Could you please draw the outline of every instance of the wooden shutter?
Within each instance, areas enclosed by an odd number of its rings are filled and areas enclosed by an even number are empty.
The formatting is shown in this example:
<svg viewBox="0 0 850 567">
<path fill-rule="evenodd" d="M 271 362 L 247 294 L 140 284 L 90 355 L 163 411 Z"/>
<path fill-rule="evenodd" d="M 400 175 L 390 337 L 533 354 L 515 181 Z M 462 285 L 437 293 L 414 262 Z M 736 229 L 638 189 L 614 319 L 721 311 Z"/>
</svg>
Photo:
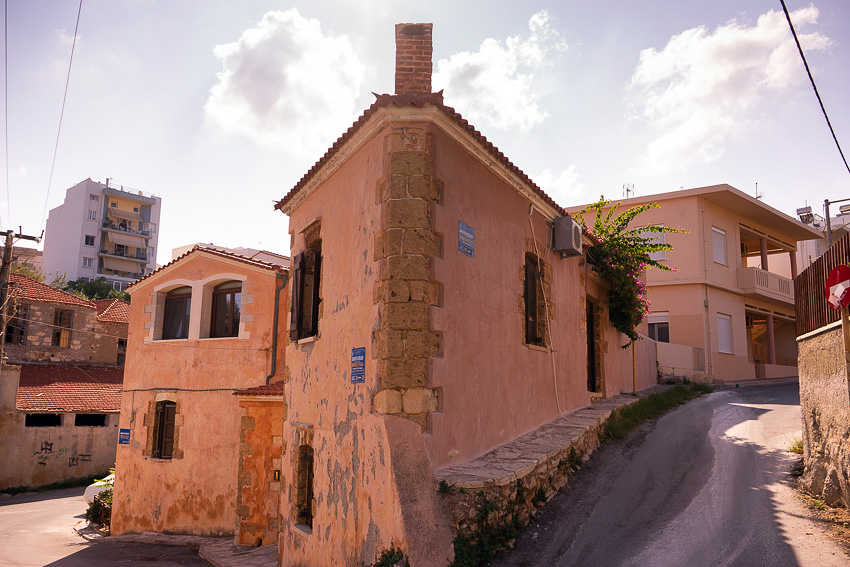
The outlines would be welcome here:
<svg viewBox="0 0 850 567">
<path fill-rule="evenodd" d="M 170 459 L 173 454 L 175 430 L 176 404 L 173 402 L 158 402 L 155 408 L 155 417 L 154 446 L 152 450 L 152 457 L 157 458 Z"/>
<path fill-rule="evenodd" d="M 291 315 L 290 322 L 290 341 L 297 341 L 299 338 L 299 332 L 301 327 L 302 315 L 302 302 L 304 271 L 304 256 L 303 252 L 296 255 L 292 261 L 292 269 L 293 269 L 291 286 L 292 290 Z"/>
<path fill-rule="evenodd" d="M 525 269 L 525 288 L 524 293 L 526 325 L 526 344 L 538 344 L 537 329 L 537 271 L 535 262 L 530 256 L 526 256 Z"/>
<path fill-rule="evenodd" d="M 309 336 L 316 336 L 318 333 L 318 323 L 319 309 L 320 293 L 321 271 L 321 263 L 322 261 L 321 248 L 315 251 L 314 262 L 314 271 L 312 295 L 312 309 L 311 326 Z"/>
</svg>

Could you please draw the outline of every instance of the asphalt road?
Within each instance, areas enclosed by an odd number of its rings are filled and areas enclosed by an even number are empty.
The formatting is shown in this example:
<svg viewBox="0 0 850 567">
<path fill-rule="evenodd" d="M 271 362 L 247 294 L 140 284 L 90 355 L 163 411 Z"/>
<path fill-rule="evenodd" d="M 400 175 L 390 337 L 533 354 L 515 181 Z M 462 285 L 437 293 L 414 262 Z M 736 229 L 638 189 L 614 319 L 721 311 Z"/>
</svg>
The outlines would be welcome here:
<svg viewBox="0 0 850 567">
<path fill-rule="evenodd" d="M 797 458 L 786 451 L 793 438 L 799 436 L 801 427 L 797 384 L 724 390 L 701 398 L 639 428 L 627 441 L 608 444 L 596 452 L 573 478 L 565 492 L 556 496 L 520 536 L 514 550 L 501 553 L 490 565 L 496 566 L 619 567 L 692 567 L 713 566 L 736 567 L 848 567 L 849 556 L 806 517 L 806 511 L 789 484 L 789 469 Z"/>
<path fill-rule="evenodd" d="M 53 567 L 95 567 L 119 565 L 129 567 L 156 565 L 164 567 L 189 566 L 210 566 L 207 562 L 200 558 L 195 548 L 114 542 L 89 543 L 77 534 L 73 528 L 85 526 L 84 513 L 87 507 L 82 497 L 85 488 L 74 488 L 38 494 L 24 494 L 0 500 L 0 567 L 48 566 Z"/>
</svg>

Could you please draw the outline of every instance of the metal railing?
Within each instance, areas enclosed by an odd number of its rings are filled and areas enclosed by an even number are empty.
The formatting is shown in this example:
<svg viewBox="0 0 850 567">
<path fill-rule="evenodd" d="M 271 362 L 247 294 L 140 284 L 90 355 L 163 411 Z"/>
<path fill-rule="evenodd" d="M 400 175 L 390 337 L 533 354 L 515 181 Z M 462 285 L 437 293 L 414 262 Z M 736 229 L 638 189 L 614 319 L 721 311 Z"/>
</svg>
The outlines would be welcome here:
<svg viewBox="0 0 850 567">
<path fill-rule="evenodd" d="M 107 220 L 102 223 L 102 228 L 112 230 L 148 237 L 150 236 L 150 231 L 146 230 L 136 230 L 129 228 L 129 225 L 123 227 L 111 220 Z"/>
<path fill-rule="evenodd" d="M 147 256 L 146 252 L 138 251 L 134 254 L 132 254 L 128 251 L 124 250 L 125 251 L 113 249 L 111 250 L 102 247 L 99 251 L 99 255 L 106 255 L 135 260 L 147 261 Z"/>
</svg>

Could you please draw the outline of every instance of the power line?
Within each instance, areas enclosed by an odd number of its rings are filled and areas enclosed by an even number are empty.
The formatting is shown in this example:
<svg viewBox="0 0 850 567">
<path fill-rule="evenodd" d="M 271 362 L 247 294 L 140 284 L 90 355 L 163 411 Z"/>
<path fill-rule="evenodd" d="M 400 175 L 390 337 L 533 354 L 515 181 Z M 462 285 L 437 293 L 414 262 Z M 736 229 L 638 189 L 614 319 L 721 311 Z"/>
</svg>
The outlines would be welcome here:
<svg viewBox="0 0 850 567">
<path fill-rule="evenodd" d="M 84 329 L 73 328 L 69 330 L 73 333 L 82 333 L 102 337 L 119 339 L 123 339 L 128 342 L 135 342 L 162 347 L 177 347 L 187 349 L 212 350 L 219 350 L 235 352 L 257 352 L 268 351 L 269 347 L 252 348 L 217 347 L 198 345 L 192 345 L 175 342 L 168 340 L 154 340 L 130 338 L 126 336 L 112 334 L 105 332 L 91 331 Z M 9 318 L 28 323 L 56 329 L 63 328 L 56 325 L 29 317 L 23 317 L 16 315 Z"/>
<path fill-rule="evenodd" d="M 813 77 L 805 57 L 803 50 L 799 41 L 786 6 L 784 0 L 780 0 L 782 6 L 792 34 L 803 62 L 810 81 L 819 103 L 821 109 L 845 166 L 850 174 L 850 168 L 841 148 L 824 106 Z"/>
<path fill-rule="evenodd" d="M 5 148 L 5 165 L 7 198 L 7 210 L 9 217 L 9 223 L 11 227 L 11 211 L 9 179 L 9 172 L 8 129 L 8 0 L 4 0 L 4 104 Z M 2 229 L 2 217 L 0 214 L 0 229 Z"/>
<path fill-rule="evenodd" d="M 58 152 L 58 147 L 68 90 L 71 70 L 75 48 L 80 17 L 82 5 L 82 0 L 80 0 L 77 18 L 76 22 L 72 47 L 62 104 L 59 123 L 51 168 L 43 213 L 43 217 L 41 223 L 43 225 L 45 221 L 52 179 L 54 173 L 56 157 Z"/>
</svg>

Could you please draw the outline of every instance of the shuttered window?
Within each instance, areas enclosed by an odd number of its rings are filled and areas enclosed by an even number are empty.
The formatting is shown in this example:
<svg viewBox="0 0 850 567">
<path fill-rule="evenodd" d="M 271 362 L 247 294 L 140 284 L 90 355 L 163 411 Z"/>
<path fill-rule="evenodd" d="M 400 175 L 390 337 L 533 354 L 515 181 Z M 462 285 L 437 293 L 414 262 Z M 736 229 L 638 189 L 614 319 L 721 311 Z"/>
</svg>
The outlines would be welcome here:
<svg viewBox="0 0 850 567">
<path fill-rule="evenodd" d="M 156 403 L 154 426 L 152 454 L 153 458 L 167 459 L 171 459 L 173 455 L 175 432 L 176 402 L 171 401 L 162 401 Z"/>
<path fill-rule="evenodd" d="M 732 331 L 731 318 L 729 315 L 717 313 L 718 340 L 718 348 L 719 352 L 733 354 Z"/>
<path fill-rule="evenodd" d="M 52 345 L 64 348 L 68 348 L 70 344 L 70 340 L 73 316 L 73 310 L 66 310 L 56 309 L 54 316 L 54 328 L 52 338 Z"/>
<path fill-rule="evenodd" d="M 319 316 L 322 256 L 321 251 L 321 240 L 313 243 L 308 249 L 294 257 L 292 263 L 292 296 L 290 328 L 290 339 L 294 341 L 318 335 L 318 322 Z"/>
<path fill-rule="evenodd" d="M 723 230 L 716 227 L 712 227 L 713 261 L 723 265 L 728 265 L 727 254 L 727 245 L 726 232 Z"/>
</svg>

